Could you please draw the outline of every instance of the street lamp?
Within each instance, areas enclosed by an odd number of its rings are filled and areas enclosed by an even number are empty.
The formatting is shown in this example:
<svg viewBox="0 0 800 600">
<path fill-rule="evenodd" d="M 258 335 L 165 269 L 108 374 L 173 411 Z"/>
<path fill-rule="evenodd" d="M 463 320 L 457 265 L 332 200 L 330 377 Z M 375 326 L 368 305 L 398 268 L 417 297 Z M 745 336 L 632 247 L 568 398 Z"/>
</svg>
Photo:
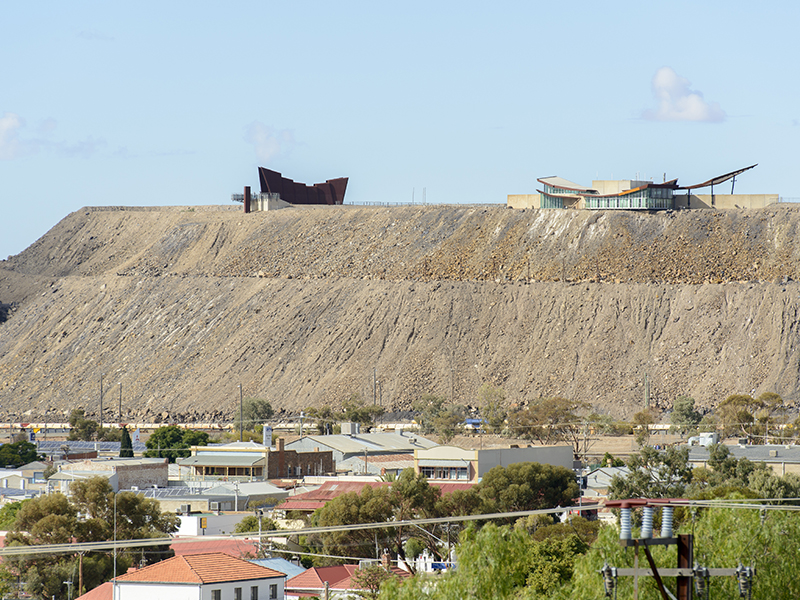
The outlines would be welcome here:
<svg viewBox="0 0 800 600">
<path fill-rule="evenodd" d="M 63 584 L 67 585 L 68 589 L 68 600 L 71 600 L 71 591 L 73 584 L 73 582 L 71 581 L 64 581 Z"/>
<path fill-rule="evenodd" d="M 262 549 L 262 527 L 263 509 L 257 508 L 255 511 L 255 515 L 258 519 L 259 533 L 257 550 L 259 558 L 263 558 Z"/>
</svg>

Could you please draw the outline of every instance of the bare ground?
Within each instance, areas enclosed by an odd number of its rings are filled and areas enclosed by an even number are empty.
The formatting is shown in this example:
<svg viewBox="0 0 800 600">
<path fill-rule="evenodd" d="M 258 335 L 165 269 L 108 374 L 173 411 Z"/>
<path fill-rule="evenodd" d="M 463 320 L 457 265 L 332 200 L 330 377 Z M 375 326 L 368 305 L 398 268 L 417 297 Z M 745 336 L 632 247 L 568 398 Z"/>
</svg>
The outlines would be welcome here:
<svg viewBox="0 0 800 600">
<path fill-rule="evenodd" d="M 503 387 L 511 405 L 521 406 L 543 395 L 564 395 L 590 403 L 599 411 L 626 418 L 643 407 L 645 373 L 651 381 L 651 403 L 667 411 L 678 394 L 693 395 L 702 407 L 711 408 L 731 393 L 775 391 L 791 401 L 799 399 L 798 315 L 800 258 L 796 243 L 800 212 L 778 205 L 769 209 L 659 213 L 510 210 L 484 207 L 314 208 L 245 215 L 229 207 L 165 208 L 86 208 L 71 214 L 23 253 L 0 263 L 0 304 L 13 307 L 0 327 L 0 408 L 8 415 L 57 417 L 80 405 L 93 414 L 98 409 L 101 372 L 116 414 L 117 383 L 122 384 L 125 419 L 228 420 L 238 402 L 238 383 L 246 395 L 264 397 L 288 413 L 327 403 L 336 405 L 354 392 L 402 411 L 422 393 L 436 393 L 471 406 L 483 381 Z"/>
</svg>

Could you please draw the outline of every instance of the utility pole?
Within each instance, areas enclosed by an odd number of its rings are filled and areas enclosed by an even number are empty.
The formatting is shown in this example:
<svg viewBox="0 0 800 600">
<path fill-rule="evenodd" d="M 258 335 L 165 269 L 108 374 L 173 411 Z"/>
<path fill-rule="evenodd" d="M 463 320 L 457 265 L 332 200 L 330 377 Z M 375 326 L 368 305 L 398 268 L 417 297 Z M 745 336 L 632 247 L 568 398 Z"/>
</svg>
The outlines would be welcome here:
<svg viewBox="0 0 800 600">
<path fill-rule="evenodd" d="M 121 382 L 118 383 L 119 391 L 119 404 L 118 417 L 120 424 L 122 421 L 122 386 Z"/>
<path fill-rule="evenodd" d="M 239 441 L 242 442 L 243 440 L 243 397 L 242 386 L 240 383 L 238 386 L 239 390 L 240 400 L 240 413 L 239 434 Z"/>
<path fill-rule="evenodd" d="M 103 379 L 104 373 L 101 373 L 100 378 L 100 406 L 99 427 L 99 431 L 102 432 L 103 426 Z"/>
</svg>

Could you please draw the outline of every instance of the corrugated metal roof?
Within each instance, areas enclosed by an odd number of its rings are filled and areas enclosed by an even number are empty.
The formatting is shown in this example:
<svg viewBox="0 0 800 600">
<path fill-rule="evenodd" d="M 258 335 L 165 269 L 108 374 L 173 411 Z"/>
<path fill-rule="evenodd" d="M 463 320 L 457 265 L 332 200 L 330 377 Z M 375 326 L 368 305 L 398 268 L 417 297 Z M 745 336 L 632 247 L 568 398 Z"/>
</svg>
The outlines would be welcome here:
<svg viewBox="0 0 800 600">
<path fill-rule="evenodd" d="M 346 454 L 364 453 L 365 448 L 369 452 L 411 453 L 415 450 L 421 448 L 430 448 L 438 444 L 421 436 L 413 434 L 403 435 L 392 433 L 366 433 L 351 436 L 347 435 L 305 436 L 320 446 L 325 446 Z M 294 446 L 299 446 L 302 440 L 296 440 L 286 445 L 287 450 Z"/>
<path fill-rule="evenodd" d="M 267 463 L 264 457 L 245 456 L 227 455 L 223 456 L 203 454 L 189 457 L 183 459 L 179 459 L 178 463 L 182 466 L 200 466 L 223 467 L 227 466 L 236 467 L 264 466 Z"/>
</svg>

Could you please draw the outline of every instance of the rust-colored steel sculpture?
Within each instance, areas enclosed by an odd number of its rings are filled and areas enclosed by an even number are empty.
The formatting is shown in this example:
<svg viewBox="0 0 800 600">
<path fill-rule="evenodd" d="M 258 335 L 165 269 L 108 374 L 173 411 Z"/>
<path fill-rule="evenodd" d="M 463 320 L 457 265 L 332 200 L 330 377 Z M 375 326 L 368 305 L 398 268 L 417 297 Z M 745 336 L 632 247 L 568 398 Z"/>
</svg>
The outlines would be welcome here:
<svg viewBox="0 0 800 600">
<path fill-rule="evenodd" d="M 281 199 L 292 204 L 317 204 L 342 205 L 349 178 L 340 178 L 328 180 L 323 183 L 314 184 L 310 186 L 284 177 L 280 173 L 259 166 L 259 177 L 261 189 L 261 193 L 278 193 Z"/>
</svg>

